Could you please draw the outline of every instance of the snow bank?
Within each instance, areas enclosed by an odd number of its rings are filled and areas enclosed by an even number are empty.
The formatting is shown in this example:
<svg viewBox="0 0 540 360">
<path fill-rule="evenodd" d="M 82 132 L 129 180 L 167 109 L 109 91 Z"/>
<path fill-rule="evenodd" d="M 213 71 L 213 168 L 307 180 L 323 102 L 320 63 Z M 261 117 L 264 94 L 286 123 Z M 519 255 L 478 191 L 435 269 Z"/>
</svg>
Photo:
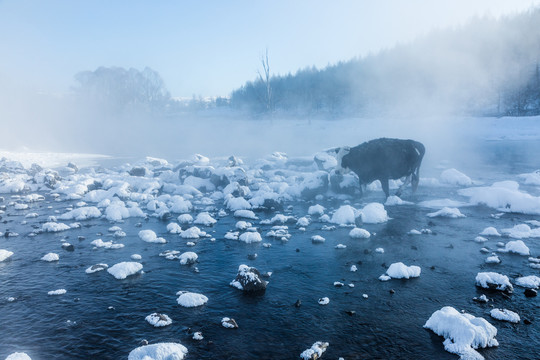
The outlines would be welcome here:
<svg viewBox="0 0 540 360">
<path fill-rule="evenodd" d="M 496 346 L 498 346 L 498 341 L 494 338 L 497 334 L 497 329 L 484 319 L 465 313 L 461 313 L 452 307 L 448 306 L 434 312 L 424 325 L 424 328 L 428 328 L 437 334 L 445 338 L 444 345 L 446 351 L 459 355 L 464 359 L 476 360 L 484 358 L 474 349 Z"/>
<path fill-rule="evenodd" d="M 399 263 L 394 263 L 390 265 L 390 266 L 386 272 L 386 274 L 392 278 L 399 279 L 408 279 L 412 277 L 419 277 L 422 269 L 418 266 L 407 266 L 401 262 L 397 262 Z"/>
<path fill-rule="evenodd" d="M 124 279 L 141 271 L 143 267 L 143 265 L 137 262 L 122 262 L 118 263 L 107 269 L 107 271 L 117 279 Z"/>
<path fill-rule="evenodd" d="M 430 217 L 440 217 L 455 218 L 459 218 L 464 217 L 466 216 L 462 214 L 459 209 L 455 208 L 444 207 L 444 208 L 438 211 L 432 213 L 428 213 L 427 216 Z"/>
<path fill-rule="evenodd" d="M 175 295 L 179 296 L 177 299 L 177 303 L 182 306 L 185 307 L 196 307 L 201 306 L 207 303 L 208 302 L 208 298 L 204 295 L 197 293 L 190 292 L 184 291 L 180 291 Z"/>
<path fill-rule="evenodd" d="M 182 360 L 188 352 L 186 347 L 178 343 L 156 343 L 158 344 L 147 345 L 139 347 L 131 351 L 128 356 L 128 360 Z"/>
</svg>

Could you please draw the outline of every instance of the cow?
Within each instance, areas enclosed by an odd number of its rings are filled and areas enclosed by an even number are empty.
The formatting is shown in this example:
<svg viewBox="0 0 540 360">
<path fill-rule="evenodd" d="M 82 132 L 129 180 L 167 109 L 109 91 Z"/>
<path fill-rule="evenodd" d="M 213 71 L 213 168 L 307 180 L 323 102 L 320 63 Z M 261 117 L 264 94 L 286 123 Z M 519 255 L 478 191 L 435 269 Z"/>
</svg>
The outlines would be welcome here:
<svg viewBox="0 0 540 360">
<path fill-rule="evenodd" d="M 348 147 L 344 147 L 336 149 L 337 166 L 336 172 L 341 174 L 350 171 L 352 171 L 358 175 L 360 186 L 360 196 L 362 196 L 362 186 L 377 180 L 381 182 L 382 188 L 387 198 L 389 195 L 389 179 L 399 179 L 405 177 L 405 181 L 395 194 L 399 197 L 403 188 L 410 182 L 412 183 L 412 191 L 415 192 L 418 186 L 419 180 L 419 169 L 425 152 L 425 148 L 423 144 L 413 140 L 409 140 L 386 138 L 381 138 L 366 142 L 352 148 Z"/>
</svg>

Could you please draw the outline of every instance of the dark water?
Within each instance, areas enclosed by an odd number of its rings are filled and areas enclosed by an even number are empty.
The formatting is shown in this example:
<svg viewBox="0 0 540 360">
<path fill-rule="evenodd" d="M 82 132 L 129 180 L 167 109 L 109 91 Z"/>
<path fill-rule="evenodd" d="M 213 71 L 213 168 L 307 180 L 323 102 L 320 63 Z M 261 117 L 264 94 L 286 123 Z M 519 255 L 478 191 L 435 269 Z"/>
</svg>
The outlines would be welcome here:
<svg viewBox="0 0 540 360">
<path fill-rule="evenodd" d="M 474 284 L 476 273 L 483 271 L 494 271 L 510 276 L 539 275 L 539 271 L 528 267 L 527 257 L 499 253 L 502 263 L 497 265 L 484 264 L 487 255 L 478 251 L 485 246 L 495 251 L 497 239 L 481 244 L 472 241 L 485 227 L 508 228 L 539 216 L 507 214 L 498 219 L 490 217 L 496 210 L 481 207 L 459 208 L 468 217 L 461 219 L 428 218 L 425 214 L 434 211 L 414 205 L 386 207 L 391 220 L 384 224 L 363 226 L 373 234 L 368 240 L 350 239 L 349 228 L 321 231 L 322 224 L 315 221 L 303 232 L 290 225 L 291 240 L 284 242 L 265 237 L 270 225 L 259 225 L 264 241 L 272 243 L 272 248 L 223 239 L 223 235 L 234 227 L 237 220 L 230 215 L 220 219 L 214 227 L 205 229 L 217 240 L 202 239 L 193 247 L 188 247 L 185 240 L 166 232 L 166 222 L 151 218 L 143 223 L 142 229 L 151 229 L 168 240 L 168 244 L 148 244 L 138 238 L 137 217 L 118 224 L 128 235 L 117 241 L 126 245 L 121 250 L 94 249 L 90 242 L 98 238 L 110 240 L 107 229 L 113 224 L 101 219 L 85 221 L 82 228 L 54 234 L 43 233 L 33 238 L 26 235 L 57 210 L 61 213 L 77 202 L 55 202 L 46 193 L 46 201 L 31 204 L 29 210 L 17 211 L 7 207 L 0 229 L 18 232 L 20 237 L 0 238 L 0 247 L 14 251 L 13 260 L 0 264 L 0 360 L 16 351 L 24 351 L 34 359 L 124 359 L 144 338 L 150 342 L 180 342 L 189 349 L 188 359 L 294 359 L 317 340 L 330 342 L 325 359 L 457 359 L 443 349 L 443 339 L 422 327 L 431 314 L 446 305 L 484 318 L 497 327 L 500 347 L 480 350 L 485 359 L 537 359 L 540 342 L 540 314 L 538 298 L 526 298 L 518 286 L 510 297 L 477 289 Z M 483 181 L 516 180 L 515 174 L 536 170 L 538 143 L 487 142 L 480 145 L 485 152 L 464 172 Z M 247 296 L 229 285 L 241 263 L 254 266 L 262 272 L 272 271 L 267 290 L 262 296 Z M 141 254 L 144 274 L 118 281 L 105 271 L 87 275 L 84 270 L 92 264 L 131 261 L 130 255 Z M 392 262 L 421 266 L 421 276 L 415 279 L 380 282 L 378 278 Z M 455 188 L 420 187 L 416 195 L 406 194 L 403 199 L 415 202 L 439 198 L 460 199 Z M 199 256 L 198 271 L 157 255 L 166 249 L 196 252 Z M 175 293 L 180 290 L 199 292 L 210 298 L 206 305 L 195 309 L 177 306 Z M 493 305 L 520 313 L 522 321 L 516 325 L 492 319 L 488 314 Z M 152 312 L 165 313 L 173 319 L 172 325 L 155 329 L 143 319 Z M 287 213 L 299 217 L 307 214 L 307 208 L 317 202 L 294 202 Z M 361 201 L 351 204 L 357 208 L 368 202 L 383 201 L 382 192 L 371 192 Z M 225 316 L 235 318 L 240 328 L 232 331 L 221 327 L 220 320 Z M 526 239 L 532 255 L 540 255 L 540 240 Z M 50 263 L 39 260 L 47 252 L 58 252 L 61 261 Z M 486 305 L 473 302 L 471 298 L 485 294 L 494 301 Z M 430 228 L 434 234 L 410 236 L 408 230 Z M 63 251 L 60 240 L 65 238 L 76 247 L 74 252 Z M 329 209 L 335 209 L 344 204 L 335 200 L 318 202 Z M 313 244 L 310 239 L 315 233 L 327 238 L 324 244 Z M 68 290 L 64 296 L 48 296 L 46 292 L 61 288 Z M 204 341 L 193 340 L 189 329 L 203 332 Z M 37 212 L 40 216 L 21 225 L 28 212 Z M 321 306 L 316 301 L 325 295 L 331 299 L 329 305 Z M 261 219 L 273 217 L 273 213 L 257 213 Z M 338 243 L 347 245 L 347 249 L 334 249 Z M 334 287 L 334 281 L 342 281 L 345 287 Z M 247 255 L 258 253 L 256 260 L 249 260 Z M 378 247 L 384 248 L 384 254 L 373 252 Z M 357 272 L 348 271 L 354 263 L 358 268 Z M 293 304 L 299 299 L 303 302 L 297 309 Z M 524 325 L 523 318 L 531 320 L 531 325 Z M 8 302 L 6 297 L 15 297 L 16 301 Z"/>
</svg>

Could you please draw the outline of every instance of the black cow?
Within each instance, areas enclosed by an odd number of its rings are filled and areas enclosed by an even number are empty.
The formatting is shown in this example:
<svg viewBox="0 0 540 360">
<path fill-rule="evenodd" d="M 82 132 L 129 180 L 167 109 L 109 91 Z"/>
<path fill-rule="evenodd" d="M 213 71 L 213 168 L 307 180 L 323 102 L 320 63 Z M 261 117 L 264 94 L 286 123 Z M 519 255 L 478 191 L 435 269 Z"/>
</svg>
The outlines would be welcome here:
<svg viewBox="0 0 540 360">
<path fill-rule="evenodd" d="M 416 191 L 419 181 L 419 169 L 425 152 L 425 148 L 423 144 L 417 141 L 385 138 L 380 138 L 363 143 L 353 148 L 345 147 L 337 149 L 337 172 L 342 172 L 351 170 L 358 175 L 360 184 L 360 192 L 362 196 L 362 186 L 377 180 L 381 182 L 383 190 L 387 198 L 389 195 L 389 179 L 399 179 L 406 176 L 404 184 L 397 190 L 396 195 L 400 197 L 402 189 L 412 180 L 412 191 Z"/>
</svg>

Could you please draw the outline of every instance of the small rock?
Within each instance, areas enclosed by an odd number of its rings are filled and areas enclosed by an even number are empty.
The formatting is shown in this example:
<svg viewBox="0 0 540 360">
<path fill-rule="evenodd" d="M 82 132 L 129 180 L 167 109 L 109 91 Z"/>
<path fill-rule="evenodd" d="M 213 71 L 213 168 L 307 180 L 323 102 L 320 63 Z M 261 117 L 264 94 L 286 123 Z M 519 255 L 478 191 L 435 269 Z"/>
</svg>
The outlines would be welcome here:
<svg viewBox="0 0 540 360">
<path fill-rule="evenodd" d="M 532 324 L 531 320 L 525 318 L 524 320 L 523 318 L 523 323 L 527 325 L 528 325 Z"/>
<path fill-rule="evenodd" d="M 390 289 L 389 291 L 392 295 L 393 293 L 394 295 L 395 291 L 394 289 Z"/>
<path fill-rule="evenodd" d="M 352 316 L 356 314 L 356 311 L 352 310 L 348 310 L 344 312 L 346 312 L 346 314 L 349 314 L 347 315 Z"/>
<path fill-rule="evenodd" d="M 258 255 L 255 253 L 253 254 L 248 254 L 247 258 L 250 260 L 254 260 L 256 259 Z"/>
<path fill-rule="evenodd" d="M 526 289 L 524 292 L 525 296 L 528 297 L 536 297 L 537 295 L 537 291 L 533 289 Z"/>
<path fill-rule="evenodd" d="M 222 326 L 226 328 L 229 328 L 234 329 L 238 328 L 238 325 L 234 319 L 226 317 L 224 317 L 221 321 Z"/>
<path fill-rule="evenodd" d="M 300 299 L 299 299 L 295 302 L 294 306 L 296 307 L 300 307 L 301 305 L 302 304 Z"/>
</svg>

